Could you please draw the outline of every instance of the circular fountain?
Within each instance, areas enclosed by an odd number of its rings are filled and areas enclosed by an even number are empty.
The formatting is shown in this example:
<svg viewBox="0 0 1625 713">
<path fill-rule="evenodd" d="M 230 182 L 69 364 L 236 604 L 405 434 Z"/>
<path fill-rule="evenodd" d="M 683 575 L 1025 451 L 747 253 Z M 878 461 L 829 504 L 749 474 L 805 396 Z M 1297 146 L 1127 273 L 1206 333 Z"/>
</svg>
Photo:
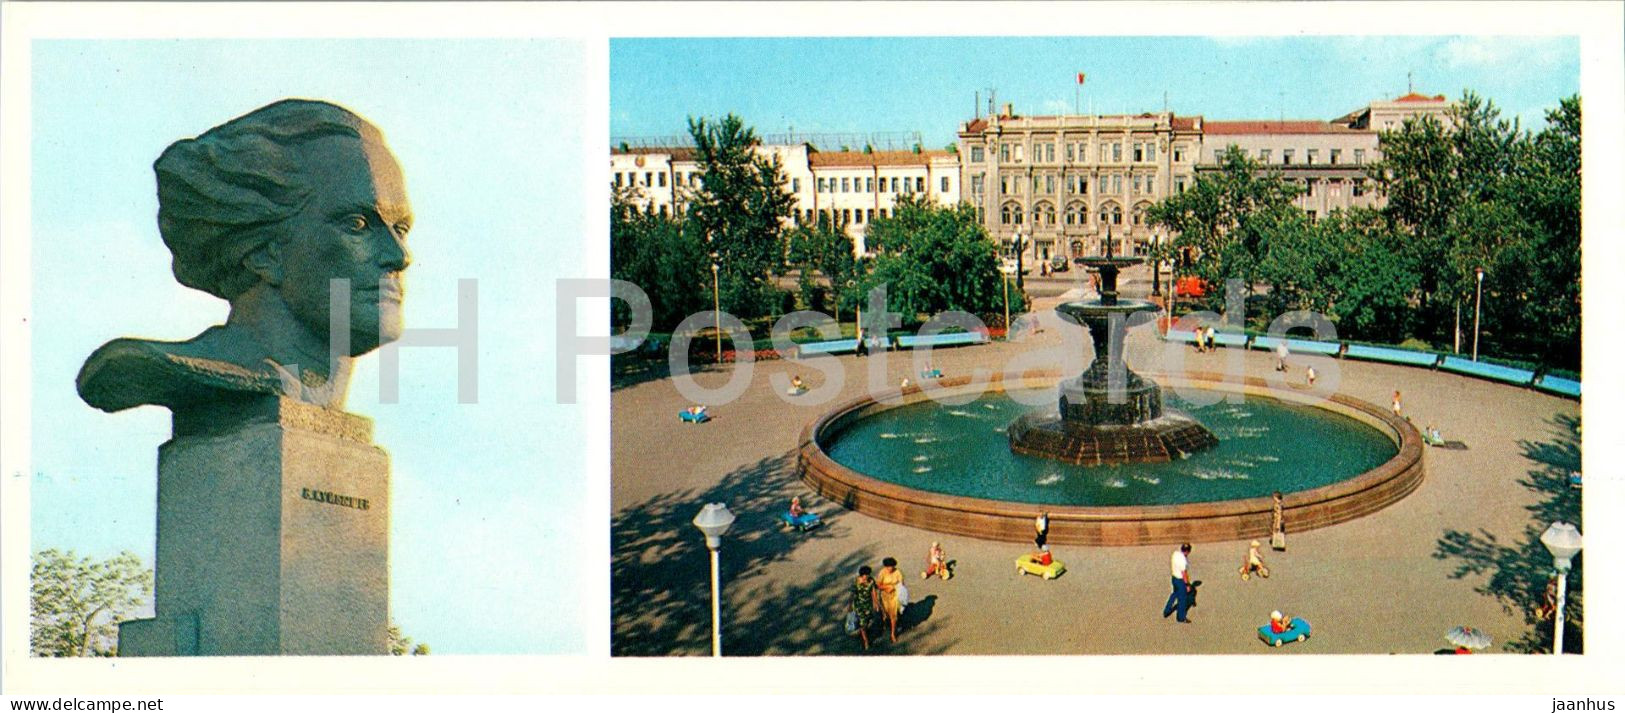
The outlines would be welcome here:
<svg viewBox="0 0 1625 713">
<path fill-rule="evenodd" d="M 803 480 L 823 497 L 864 515 L 938 532 L 1009 541 L 1031 541 L 1033 517 L 1040 511 L 1050 514 L 1049 541 L 1060 544 L 1129 545 L 1241 540 L 1268 535 L 1274 491 L 1283 492 L 1288 527 L 1300 532 L 1359 518 L 1398 501 L 1422 483 L 1422 439 L 1413 426 L 1379 406 L 1340 394 L 1324 395 L 1278 388 L 1261 380 L 1214 374 L 1161 375 L 1154 380 L 1130 371 L 1121 358 L 1126 330 L 1137 320 L 1151 317 L 1157 309 L 1147 301 L 1119 298 L 1115 279 L 1120 268 L 1139 260 L 1109 255 L 1085 261 L 1101 271 L 1100 298 L 1058 306 L 1063 317 L 1090 330 L 1096 358 L 1085 372 L 1062 381 L 1054 371 L 996 374 L 979 382 L 960 376 L 847 401 L 806 426 L 799 445 L 798 464 Z M 1046 400 L 1057 407 L 1032 409 Z"/>
</svg>

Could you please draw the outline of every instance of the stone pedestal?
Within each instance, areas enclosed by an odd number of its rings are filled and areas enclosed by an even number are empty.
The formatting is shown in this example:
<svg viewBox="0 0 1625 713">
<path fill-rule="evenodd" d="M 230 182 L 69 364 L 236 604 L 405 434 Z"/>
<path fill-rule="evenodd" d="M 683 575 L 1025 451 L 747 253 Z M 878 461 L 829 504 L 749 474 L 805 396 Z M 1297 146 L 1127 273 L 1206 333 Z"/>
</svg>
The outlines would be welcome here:
<svg viewBox="0 0 1625 713">
<path fill-rule="evenodd" d="M 371 443 L 371 422 L 366 418 L 278 397 L 250 396 L 235 402 L 176 413 L 174 438 L 159 448 L 155 618 L 125 622 L 119 627 L 120 656 L 256 655 L 380 655 L 387 654 L 389 466 L 387 454 Z"/>
</svg>

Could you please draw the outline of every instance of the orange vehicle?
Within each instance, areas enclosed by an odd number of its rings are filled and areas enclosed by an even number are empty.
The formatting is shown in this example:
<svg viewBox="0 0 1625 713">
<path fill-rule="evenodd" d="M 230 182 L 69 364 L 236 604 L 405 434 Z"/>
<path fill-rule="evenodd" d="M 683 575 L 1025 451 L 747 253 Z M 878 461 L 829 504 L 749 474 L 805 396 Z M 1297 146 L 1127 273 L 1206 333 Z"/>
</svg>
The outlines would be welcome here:
<svg viewBox="0 0 1625 713">
<path fill-rule="evenodd" d="M 1207 283 L 1199 277 L 1193 276 L 1186 276 L 1178 279 L 1175 286 L 1175 293 L 1176 297 L 1202 297 L 1206 296 L 1208 289 Z"/>
</svg>

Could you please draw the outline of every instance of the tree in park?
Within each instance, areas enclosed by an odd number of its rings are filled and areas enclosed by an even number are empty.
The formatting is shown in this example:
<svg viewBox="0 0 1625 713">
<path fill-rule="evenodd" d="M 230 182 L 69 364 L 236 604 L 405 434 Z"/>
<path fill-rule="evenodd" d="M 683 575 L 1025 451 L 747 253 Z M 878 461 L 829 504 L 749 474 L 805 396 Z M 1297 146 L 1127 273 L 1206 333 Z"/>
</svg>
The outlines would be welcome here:
<svg viewBox="0 0 1625 713">
<path fill-rule="evenodd" d="M 860 265 L 854 254 L 853 239 L 825 216 L 821 215 L 815 225 L 797 227 L 789 232 L 788 244 L 789 262 L 800 270 L 798 286 L 803 308 L 827 313 L 832 306 L 838 310 L 850 308 L 855 290 L 847 288 L 846 283 L 855 280 Z"/>
<path fill-rule="evenodd" d="M 1375 341 L 1401 342 L 1407 337 L 1413 311 L 1412 300 L 1420 278 L 1414 264 L 1401 247 L 1405 237 L 1393 230 L 1379 212 L 1364 208 L 1334 211 L 1327 217 L 1313 223 L 1301 212 L 1264 227 L 1258 277 L 1271 287 L 1265 301 L 1268 316 L 1292 310 L 1311 310 L 1328 316 L 1336 325 L 1339 336 Z"/>
<path fill-rule="evenodd" d="M 645 291 L 651 303 L 654 330 L 669 330 L 688 315 L 711 309 L 711 281 L 710 260 L 703 240 L 695 229 L 683 221 L 655 214 L 652 210 L 640 210 L 633 204 L 634 196 L 621 189 L 612 194 L 611 219 L 611 277 L 633 283 Z M 618 300 L 613 302 L 612 324 L 623 325 L 630 321 L 629 307 Z"/>
<path fill-rule="evenodd" d="M 778 158 L 757 153 L 761 139 L 736 116 L 730 114 L 718 120 L 690 119 L 689 127 L 701 176 L 701 188 L 693 193 L 687 216 L 691 229 L 704 240 L 718 267 L 722 308 L 743 318 L 774 314 L 782 307 L 782 293 L 771 283 L 770 276 L 783 270 L 785 258 L 784 223 L 791 217 L 795 200 L 785 189 L 786 178 Z"/>
<path fill-rule="evenodd" d="M 1300 213 L 1292 203 L 1300 190 L 1281 178 L 1278 171 L 1262 171 L 1260 165 L 1234 145 L 1223 151 L 1217 171 L 1199 176 L 1189 190 L 1166 198 L 1150 207 L 1146 215 L 1151 224 L 1167 228 L 1174 236 L 1169 249 L 1176 251 L 1189 247 L 1196 260 L 1186 270 L 1214 286 L 1228 279 L 1240 279 L 1250 292 L 1259 277 L 1258 270 L 1265 248 L 1266 237 L 1279 222 L 1292 220 Z M 1210 292 L 1210 299 L 1222 299 L 1222 290 Z"/>
<path fill-rule="evenodd" d="M 30 652 L 36 656 L 61 657 L 111 656 L 117 653 L 117 623 L 134 618 L 138 610 L 150 602 L 153 591 L 153 574 L 135 554 L 125 552 L 106 560 L 78 556 L 72 551 L 47 549 L 33 554 L 30 599 L 31 621 Z"/>
<path fill-rule="evenodd" d="M 1381 134 L 1382 159 L 1368 169 L 1387 202 L 1383 213 L 1410 237 L 1403 245 L 1419 270 L 1420 334 L 1446 343 L 1460 312 L 1470 313 L 1478 288 L 1477 270 L 1483 268 L 1485 338 L 1499 350 L 1577 366 L 1579 342 L 1579 99 L 1571 96 L 1548 114 L 1549 125 L 1535 136 L 1503 118 L 1493 103 L 1469 91 L 1450 111 L 1444 123 L 1428 116 L 1406 120 L 1399 130 Z"/>
<path fill-rule="evenodd" d="M 871 222 L 865 243 L 877 253 L 868 275 L 862 281 L 865 292 L 881 284 L 887 285 L 888 308 L 909 317 L 953 310 L 982 314 L 1003 311 L 1004 297 L 996 245 L 968 203 L 946 208 L 935 204 L 928 197 L 906 196 L 899 198 L 892 216 Z M 1021 294 L 1013 289 L 1010 298 L 1012 312 L 1019 312 L 1026 304 Z"/>
</svg>

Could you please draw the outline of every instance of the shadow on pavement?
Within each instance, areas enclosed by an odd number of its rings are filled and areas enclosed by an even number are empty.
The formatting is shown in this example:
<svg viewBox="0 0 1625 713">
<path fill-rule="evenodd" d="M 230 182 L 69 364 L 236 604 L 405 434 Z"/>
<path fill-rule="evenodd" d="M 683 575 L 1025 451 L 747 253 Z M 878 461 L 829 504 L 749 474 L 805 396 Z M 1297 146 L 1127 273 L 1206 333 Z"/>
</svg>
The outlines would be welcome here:
<svg viewBox="0 0 1625 713">
<path fill-rule="evenodd" d="M 1520 441 L 1520 448 L 1533 467 L 1518 483 L 1542 497 L 1538 502 L 1525 508 L 1532 514 L 1518 542 L 1504 545 L 1494 534 L 1482 529 L 1475 533 L 1447 529 L 1436 544 L 1435 559 L 1457 561 L 1452 578 L 1487 575 L 1487 581 L 1474 589 L 1481 594 L 1495 598 L 1508 613 L 1520 613 L 1530 628 L 1521 637 L 1503 644 L 1506 651 L 1526 653 L 1549 652 L 1552 647 L 1553 624 L 1549 614 L 1541 609 L 1554 570 L 1551 556 L 1538 539 L 1548 525 L 1561 519 L 1584 530 L 1581 520 L 1581 490 L 1570 485 L 1569 474 L 1580 469 L 1580 420 L 1575 416 L 1560 415 L 1552 421 L 1553 436 L 1544 442 Z M 1582 555 L 1575 558 L 1568 579 L 1564 652 L 1583 653 L 1583 629 Z"/>
<path fill-rule="evenodd" d="M 796 477 L 792 454 L 763 459 L 726 475 L 715 487 L 667 493 L 616 513 L 611 522 L 612 655 L 621 656 L 708 655 L 710 650 L 709 552 L 692 519 L 706 502 L 725 502 L 737 518 L 720 549 L 724 653 L 728 655 L 863 654 L 859 640 L 843 633 L 851 582 L 859 565 L 879 566 L 879 556 L 868 547 L 817 565 L 792 582 L 764 577 L 766 566 L 785 560 L 805 542 L 845 536 L 850 531 L 839 522 L 849 513 L 809 494 Z M 806 532 L 785 531 L 778 519 L 792 495 L 802 495 L 810 510 L 821 514 L 825 526 Z M 942 653 L 949 643 L 922 650 L 905 640 L 898 644 L 878 643 L 872 650 L 878 653 Z M 936 623 L 926 623 L 932 604 L 925 604 L 915 635 L 933 632 Z"/>
</svg>

